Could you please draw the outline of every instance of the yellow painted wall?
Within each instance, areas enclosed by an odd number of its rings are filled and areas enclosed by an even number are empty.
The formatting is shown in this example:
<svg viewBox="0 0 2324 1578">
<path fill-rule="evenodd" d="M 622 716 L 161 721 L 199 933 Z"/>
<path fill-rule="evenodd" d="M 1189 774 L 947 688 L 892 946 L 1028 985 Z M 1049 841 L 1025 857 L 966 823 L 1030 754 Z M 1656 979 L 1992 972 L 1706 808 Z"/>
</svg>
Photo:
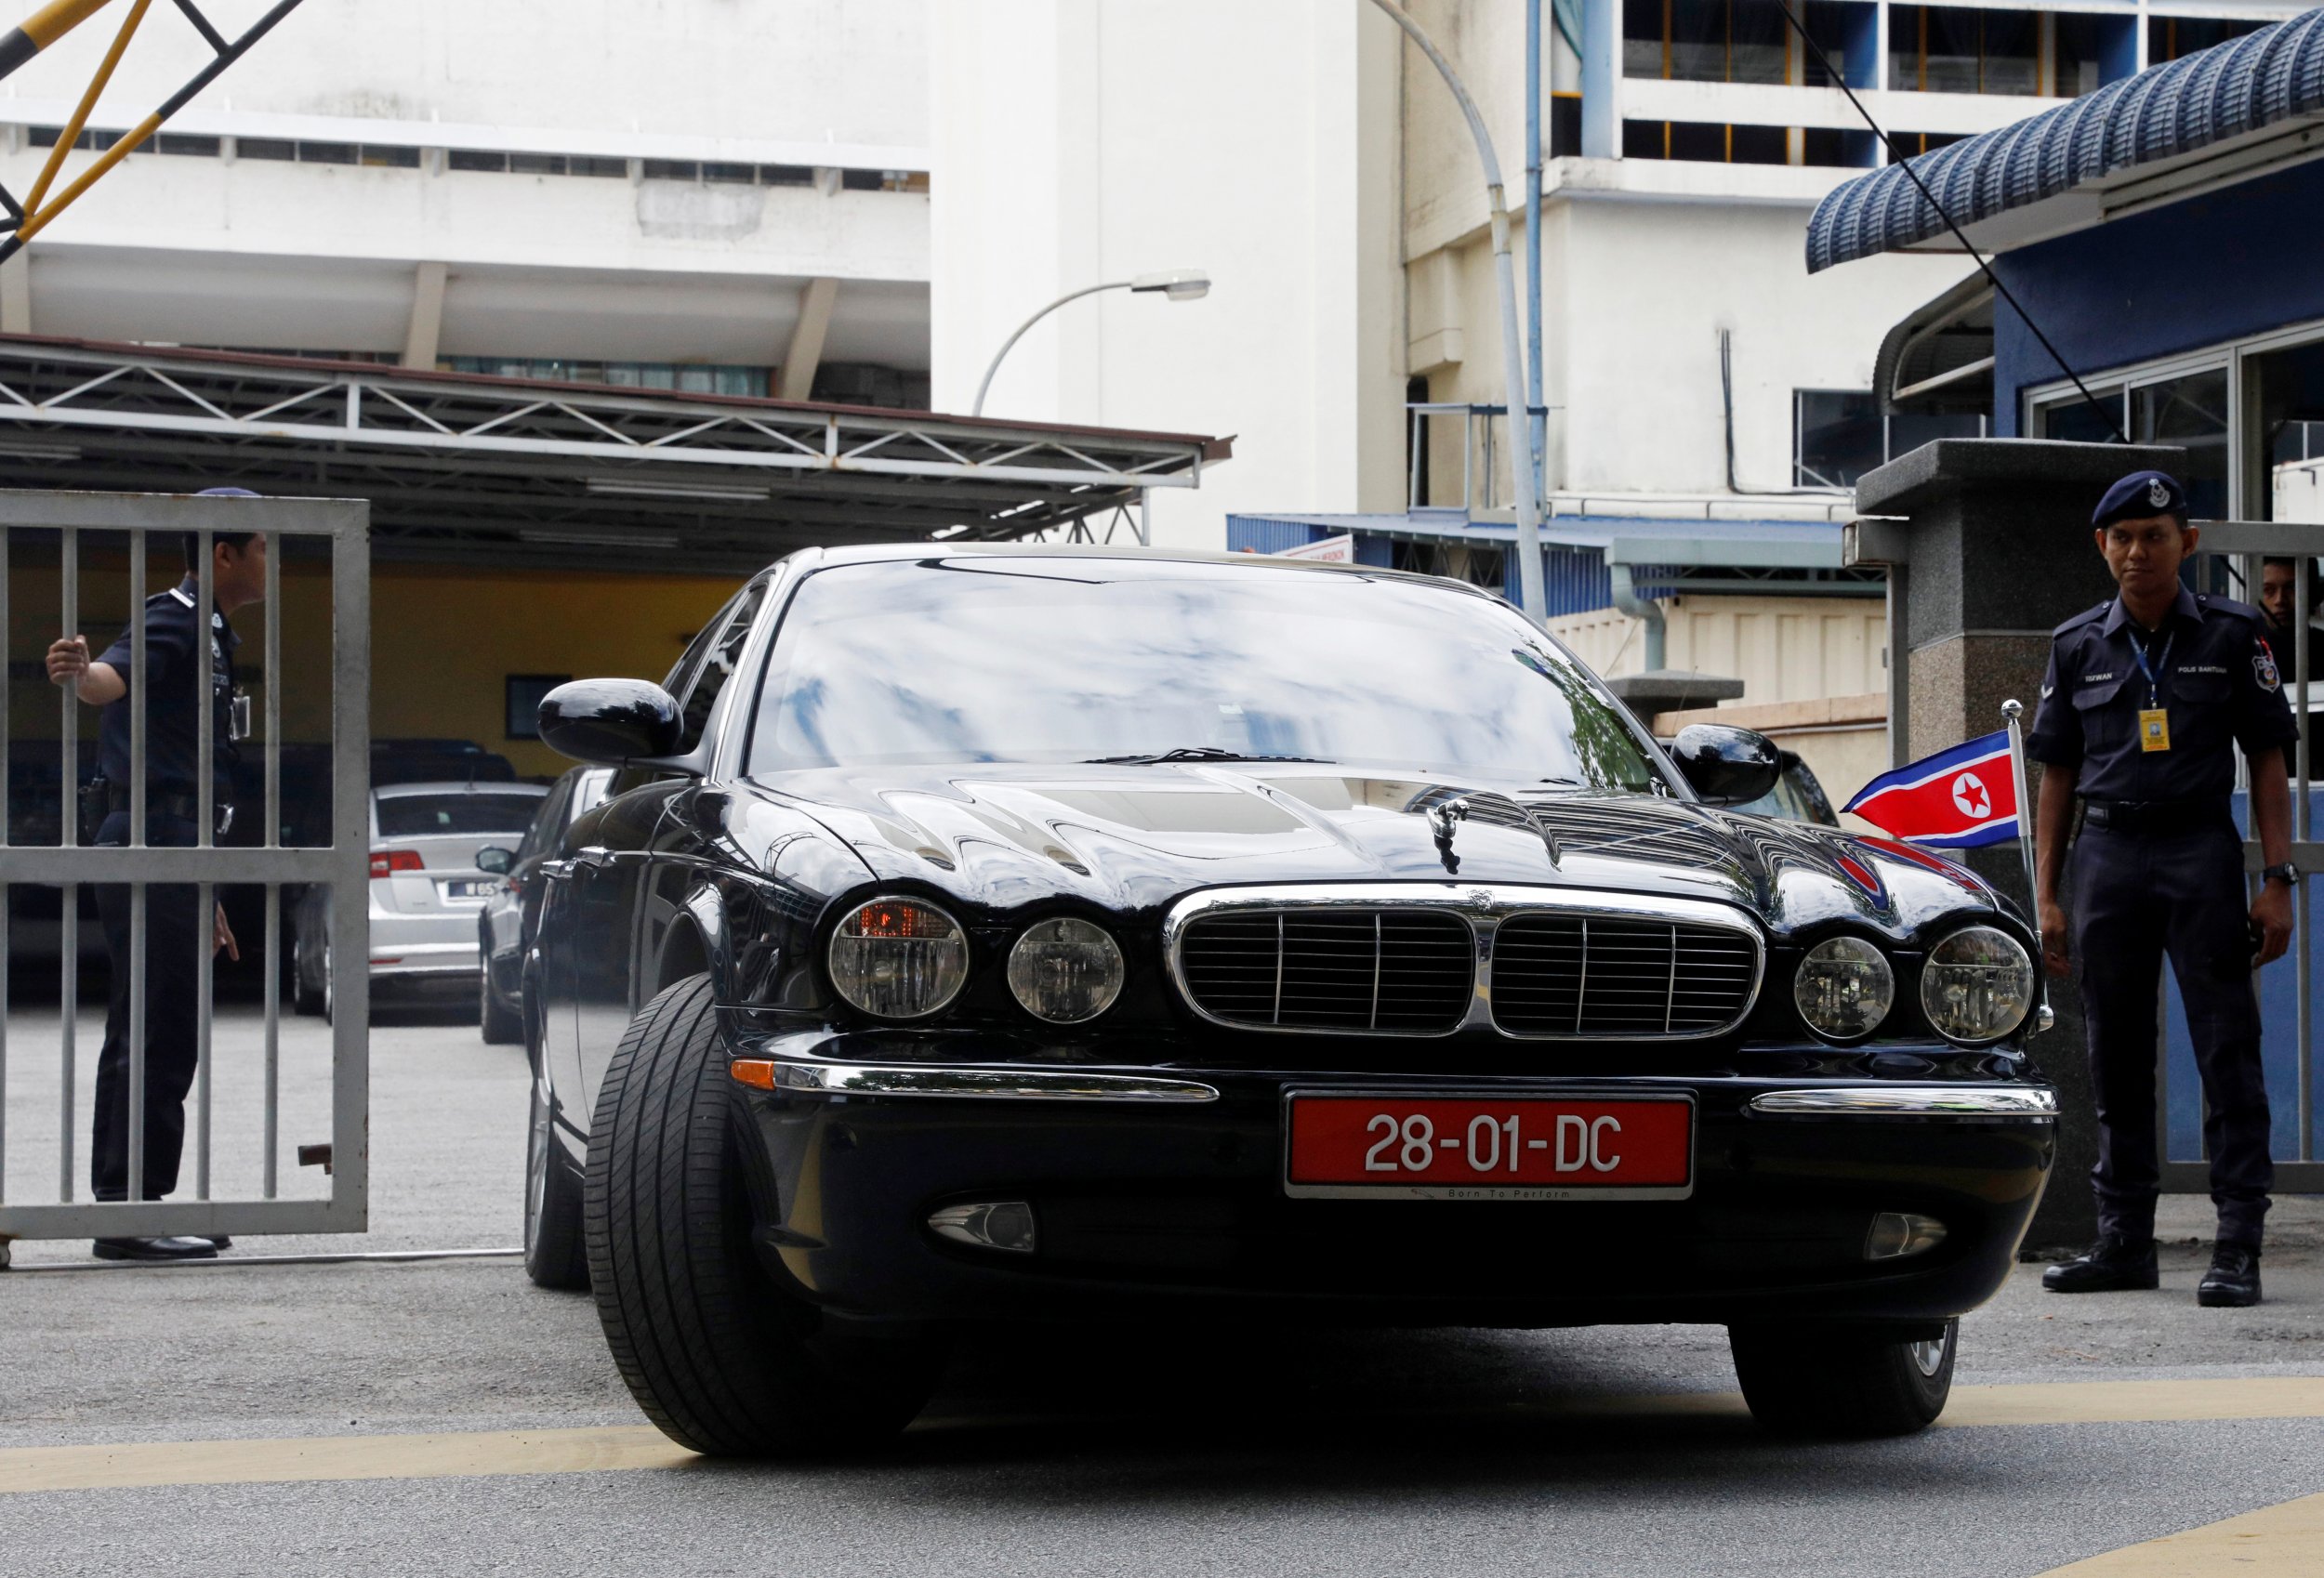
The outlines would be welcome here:
<svg viewBox="0 0 2324 1578">
<path fill-rule="evenodd" d="M 445 567 L 379 565 L 373 572 L 371 734 L 376 738 L 427 736 L 468 739 L 508 756 L 522 775 L 555 775 L 573 764 L 536 741 L 512 741 L 505 735 L 505 679 L 511 675 L 624 676 L 661 680 L 696 630 L 730 596 L 738 583 L 714 578 L 573 572 L 466 572 Z M 330 579 L 321 565 L 283 566 L 283 723 L 285 742 L 322 743 L 330 739 Z M 11 567 L 7 598 L 8 727 L 11 740 L 55 740 L 60 725 L 59 692 L 44 682 L 39 665 L 60 620 L 56 567 L 20 561 Z M 86 554 L 80 587 L 81 631 L 99 652 L 125 626 L 129 601 L 124 558 Z M 262 720 L 266 704 L 261 670 L 267 610 L 253 606 L 236 618 L 240 665 L 253 676 L 254 712 Z M 163 567 L 158 554 L 148 585 L 155 592 L 178 583 L 175 563 Z M 96 712 L 78 708 L 84 737 L 94 739 Z"/>
<path fill-rule="evenodd" d="M 547 572 L 468 572 L 439 567 L 379 566 L 373 572 L 373 737 L 442 736 L 471 740 L 508 756 L 521 774 L 556 775 L 574 764 L 536 741 L 511 741 L 505 734 L 505 677 L 515 673 L 662 679 L 698 629 L 732 594 L 740 582 L 693 577 Z"/>
</svg>

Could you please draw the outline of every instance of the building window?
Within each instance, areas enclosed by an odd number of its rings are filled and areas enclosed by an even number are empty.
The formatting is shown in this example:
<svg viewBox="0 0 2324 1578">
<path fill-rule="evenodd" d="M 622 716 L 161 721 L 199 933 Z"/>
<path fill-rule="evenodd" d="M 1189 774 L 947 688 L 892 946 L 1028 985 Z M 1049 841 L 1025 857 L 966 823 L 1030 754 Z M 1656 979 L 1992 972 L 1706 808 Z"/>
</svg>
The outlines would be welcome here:
<svg viewBox="0 0 2324 1578">
<path fill-rule="evenodd" d="M 2150 16 L 2147 21 L 2148 59 L 2150 65 L 2162 64 L 2213 46 L 2273 24 L 2265 20 L 2233 19 Z"/>
<path fill-rule="evenodd" d="M 2187 489 L 2190 513 L 2199 519 L 2228 519 L 2231 504 L 2228 419 L 2228 376 L 2225 367 L 2213 367 L 2141 382 L 2091 386 L 2094 403 L 2071 388 L 2034 408 L 2038 437 L 2082 442 L 2114 442 L 2118 430 L 2132 442 L 2184 446 L 2188 452 L 2180 475 Z"/>
<path fill-rule="evenodd" d="M 761 366 L 626 362 L 553 358 L 448 357 L 439 360 L 440 370 L 503 377 L 657 389 L 689 393 L 764 398 L 769 394 L 771 368 Z"/>
<path fill-rule="evenodd" d="M 506 737 L 510 740 L 537 740 L 541 737 L 536 715 L 541 702 L 555 687 L 571 681 L 571 675 L 508 675 L 505 680 Z"/>
<path fill-rule="evenodd" d="M 1818 61 L 1802 48 L 1777 0 L 1624 0 L 1624 74 L 1632 78 L 1830 86 Z M 1849 76 L 1850 37 L 1861 17 L 1838 0 L 1806 0 L 1802 22 L 1842 76 Z"/>
<path fill-rule="evenodd" d="M 1882 417 L 1871 391 L 1795 389 L 1795 442 L 1793 482 L 1798 487 L 1852 489 L 1865 473 L 1939 438 L 1980 438 L 1986 430 L 1986 417 L 1976 414 L 1905 414 Z"/>
<path fill-rule="evenodd" d="M 1890 7 L 1890 86 L 1897 90 L 2029 96 L 2040 92 L 2039 18 L 2033 11 L 1900 5 Z"/>
</svg>

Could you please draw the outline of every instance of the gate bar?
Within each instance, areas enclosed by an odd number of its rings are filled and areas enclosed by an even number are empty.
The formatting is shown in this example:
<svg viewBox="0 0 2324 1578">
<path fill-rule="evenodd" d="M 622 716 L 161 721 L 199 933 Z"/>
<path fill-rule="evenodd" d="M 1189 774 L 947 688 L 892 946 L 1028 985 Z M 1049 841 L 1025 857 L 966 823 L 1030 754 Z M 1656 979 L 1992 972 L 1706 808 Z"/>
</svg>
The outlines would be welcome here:
<svg viewBox="0 0 2324 1578">
<path fill-rule="evenodd" d="M 149 887 L 139 883 L 129 888 L 131 958 L 128 1043 L 126 1201 L 142 1202 L 145 1197 L 146 1090 L 148 1072 L 146 1056 L 149 921 Z M 132 530 L 128 546 L 128 594 L 132 635 L 130 694 L 131 750 L 130 754 L 131 804 L 128 848 L 136 851 L 146 848 L 147 816 L 148 635 L 145 604 L 147 572 L 145 533 Z"/>
<path fill-rule="evenodd" d="M 68 879 L 61 888 L 61 936 L 71 940 L 60 947 L 60 1068 L 59 1201 L 67 1203 L 74 1201 L 76 1044 L 78 1003 L 79 886 Z M 80 842 L 78 786 L 79 701 L 74 687 L 60 687 L 62 713 L 59 739 L 60 785 L 60 849 L 75 848 Z M 66 525 L 61 531 L 59 575 L 62 631 L 78 632 L 78 529 Z"/>
<path fill-rule="evenodd" d="M 263 680 L 266 696 L 263 807 L 266 820 L 260 847 L 271 851 L 278 848 L 281 829 L 280 805 L 281 675 L 280 533 L 266 532 L 265 597 L 266 620 Z M 267 1196 L 274 1194 L 279 1142 L 276 1108 L 271 1097 L 278 1081 L 281 963 L 280 884 L 271 881 L 265 888 L 265 956 L 267 963 L 263 1043 L 264 1085 L 270 1096 L 265 1108 L 263 1180 Z"/>
<path fill-rule="evenodd" d="M 214 822 L 214 624 L 215 598 L 212 532 L 203 527 L 196 532 L 195 645 L 197 652 L 197 848 L 210 848 Z M 216 893 L 214 885 L 205 881 L 196 888 L 194 936 L 197 1014 L 196 1045 L 195 1198 L 208 1199 L 210 1178 L 213 974 Z"/>
<path fill-rule="evenodd" d="M 7 1129 L 8 959 L 9 953 L 7 885 L 0 882 L 0 1203 L 7 1198 Z M 9 837 L 5 803 L 8 783 L 10 696 L 5 664 L 0 663 L 0 850 L 6 849 Z M 0 528 L 0 655 L 13 649 L 8 574 L 13 545 L 9 533 Z M 0 1253 L 5 1253 L 5 1242 L 0 1240 Z"/>
</svg>

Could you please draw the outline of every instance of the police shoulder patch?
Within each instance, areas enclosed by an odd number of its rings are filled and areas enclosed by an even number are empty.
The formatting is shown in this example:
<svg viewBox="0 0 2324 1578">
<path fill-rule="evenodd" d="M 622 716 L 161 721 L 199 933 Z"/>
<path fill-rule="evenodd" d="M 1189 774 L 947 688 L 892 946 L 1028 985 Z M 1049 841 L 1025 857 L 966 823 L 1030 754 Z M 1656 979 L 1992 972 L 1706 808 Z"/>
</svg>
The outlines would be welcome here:
<svg viewBox="0 0 2324 1578">
<path fill-rule="evenodd" d="M 2263 690 L 2273 692 L 2280 689 L 2280 674 L 2268 643 L 2263 638 L 2257 641 L 2258 650 L 2252 657 L 2252 665 L 2256 681 Z"/>
</svg>

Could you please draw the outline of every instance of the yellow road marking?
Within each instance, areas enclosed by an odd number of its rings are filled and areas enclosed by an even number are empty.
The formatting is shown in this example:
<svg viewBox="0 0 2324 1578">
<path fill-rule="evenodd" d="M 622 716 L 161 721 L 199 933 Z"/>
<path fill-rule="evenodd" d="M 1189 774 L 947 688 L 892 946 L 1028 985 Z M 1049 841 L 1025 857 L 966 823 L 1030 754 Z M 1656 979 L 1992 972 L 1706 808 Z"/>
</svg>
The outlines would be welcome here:
<svg viewBox="0 0 2324 1578">
<path fill-rule="evenodd" d="M 184 1442 L 161 1442 L 0 1450 L 0 1493 L 180 1485 L 465 1477 L 669 1468 L 699 1460 L 654 1427 L 638 1427 Z"/>
<path fill-rule="evenodd" d="M 0 1449 L 0 1493 L 177 1485 L 502 1476 L 674 1468 L 701 1460 L 648 1426 Z M 2324 1376 L 2162 1380 L 1956 1387 L 1941 1425 L 1951 1427 L 2324 1417 Z M 1725 1392 L 1661 1394 L 1551 1402 L 1543 1413 L 1631 1418 L 1741 1419 L 1746 1414 L 1739 1395 Z M 921 1428 L 971 1428 L 988 1421 L 935 1419 Z"/>
<path fill-rule="evenodd" d="M 2187 1578 L 2192 1574 L 2250 1574 L 2253 1578 L 2311 1578 L 2324 1571 L 2324 1493 L 2302 1498 L 2051 1570 L 2040 1578 Z"/>
</svg>

